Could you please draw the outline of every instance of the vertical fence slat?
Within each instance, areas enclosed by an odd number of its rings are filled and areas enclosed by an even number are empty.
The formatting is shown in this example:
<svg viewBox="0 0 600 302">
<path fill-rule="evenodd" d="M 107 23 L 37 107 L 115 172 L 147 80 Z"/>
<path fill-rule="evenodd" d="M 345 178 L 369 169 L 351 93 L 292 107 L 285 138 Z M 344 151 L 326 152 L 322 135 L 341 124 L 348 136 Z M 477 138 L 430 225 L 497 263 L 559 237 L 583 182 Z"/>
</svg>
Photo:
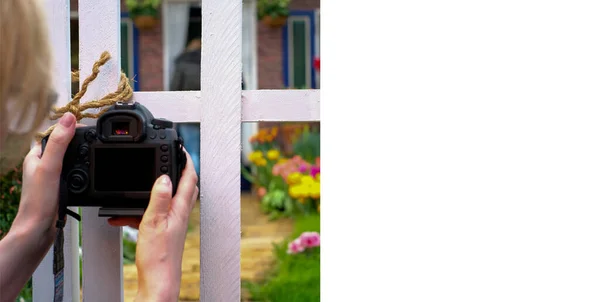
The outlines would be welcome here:
<svg viewBox="0 0 600 302">
<path fill-rule="evenodd" d="M 91 84 L 82 100 L 84 102 L 96 99 L 116 90 L 120 76 L 120 0 L 79 0 L 79 20 L 80 84 L 91 74 L 93 64 L 99 59 L 102 52 L 107 50 L 111 55 L 111 59 L 100 70 L 100 74 Z M 98 218 L 98 208 L 82 208 L 83 290 L 83 297 L 85 302 L 106 301 L 123 301 L 122 246 L 122 229 L 108 225 L 107 218 Z"/>
<path fill-rule="evenodd" d="M 70 0 L 47 0 L 44 1 L 46 13 L 46 21 L 49 34 L 49 42 L 52 48 L 53 56 L 53 86 L 59 97 L 56 105 L 61 106 L 69 102 L 71 93 L 70 70 Z M 69 218 L 65 228 L 64 255 L 65 259 L 64 276 L 64 302 L 79 301 L 79 245 L 78 222 Z M 53 256 L 51 248 L 33 275 L 33 295 L 34 301 L 48 301 L 54 295 L 54 284 L 52 268 Z"/>
<path fill-rule="evenodd" d="M 201 274 L 201 301 L 210 302 L 219 302 L 240 301 L 240 194 L 241 96 L 242 0 L 202 0 L 202 37 L 203 41 L 201 67 L 202 106 L 201 133 L 201 199 L 200 204 L 201 238 Z"/>
</svg>

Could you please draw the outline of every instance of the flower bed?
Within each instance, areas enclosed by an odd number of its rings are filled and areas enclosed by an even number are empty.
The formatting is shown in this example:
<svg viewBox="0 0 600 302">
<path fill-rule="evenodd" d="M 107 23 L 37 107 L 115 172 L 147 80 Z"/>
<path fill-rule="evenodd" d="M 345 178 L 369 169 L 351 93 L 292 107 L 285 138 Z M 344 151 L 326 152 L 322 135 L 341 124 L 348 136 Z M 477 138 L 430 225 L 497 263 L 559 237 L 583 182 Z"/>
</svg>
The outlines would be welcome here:
<svg viewBox="0 0 600 302">
<path fill-rule="evenodd" d="M 275 263 L 264 281 L 259 283 L 243 282 L 243 287 L 247 289 L 253 301 L 288 302 L 305 302 L 320 301 L 320 239 L 319 235 L 320 229 L 320 215 L 310 215 L 296 218 L 294 232 L 286 241 L 274 246 Z"/>
<path fill-rule="evenodd" d="M 258 134 L 250 139 L 254 150 L 249 156 L 251 163 L 250 172 L 242 166 L 242 172 L 245 178 L 257 188 L 256 193 L 260 200 L 262 210 L 273 219 L 281 217 L 294 217 L 301 214 L 306 215 L 320 213 L 320 167 L 319 146 L 320 134 L 306 126 L 300 134 L 294 141 L 292 154 L 282 152 L 276 139 L 279 131 L 278 127 L 261 129 Z"/>
<path fill-rule="evenodd" d="M 275 244 L 273 250 L 275 261 L 274 265 L 263 282 L 255 283 L 247 282 L 243 283 L 254 301 L 288 302 L 301 301 L 320 301 L 320 176 L 321 172 L 320 161 L 320 131 L 307 124 L 286 124 L 281 126 L 283 137 L 279 132 L 279 127 L 261 129 L 258 134 L 250 139 L 254 152 L 248 156 L 252 164 L 249 171 L 242 168 L 244 177 L 256 187 L 256 194 L 260 201 L 262 211 L 272 219 L 283 217 L 294 218 L 294 233 L 281 244 Z"/>
</svg>

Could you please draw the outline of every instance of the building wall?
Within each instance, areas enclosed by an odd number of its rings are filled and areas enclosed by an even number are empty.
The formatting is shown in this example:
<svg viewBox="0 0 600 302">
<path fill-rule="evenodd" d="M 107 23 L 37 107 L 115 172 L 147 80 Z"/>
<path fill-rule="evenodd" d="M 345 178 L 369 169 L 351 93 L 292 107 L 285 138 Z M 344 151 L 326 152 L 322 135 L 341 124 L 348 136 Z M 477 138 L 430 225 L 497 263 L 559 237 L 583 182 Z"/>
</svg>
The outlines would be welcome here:
<svg viewBox="0 0 600 302">
<path fill-rule="evenodd" d="M 155 28 L 149 31 L 139 31 L 138 50 L 139 61 L 138 71 L 139 73 L 136 77 L 139 83 L 139 89 L 142 91 L 163 91 L 163 58 L 162 35 L 162 25 L 159 17 L 159 22 Z M 78 12 L 78 0 L 70 0 L 71 11 Z M 127 8 L 125 6 L 125 0 L 121 0 L 121 12 L 123 13 L 127 12 Z"/>
<path fill-rule="evenodd" d="M 257 36 L 258 42 L 258 76 L 259 80 L 258 89 L 280 89 L 285 88 L 283 80 L 282 45 L 282 28 L 273 29 L 258 21 L 258 32 Z M 312 10 L 320 8 L 320 0 L 292 0 L 290 4 L 290 10 Z"/>
</svg>

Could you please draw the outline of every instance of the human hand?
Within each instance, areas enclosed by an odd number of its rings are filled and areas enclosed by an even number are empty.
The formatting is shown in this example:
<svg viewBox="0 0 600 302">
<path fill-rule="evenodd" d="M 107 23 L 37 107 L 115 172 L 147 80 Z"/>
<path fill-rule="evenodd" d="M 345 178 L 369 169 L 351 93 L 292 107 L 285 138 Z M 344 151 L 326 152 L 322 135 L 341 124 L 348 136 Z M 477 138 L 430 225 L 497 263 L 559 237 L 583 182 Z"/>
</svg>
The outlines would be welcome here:
<svg viewBox="0 0 600 302">
<path fill-rule="evenodd" d="M 42 157 L 41 153 L 41 144 L 36 144 L 24 158 L 23 167 L 22 192 L 18 211 L 13 224 L 14 228 L 24 228 L 33 240 L 39 240 L 38 243 L 42 243 L 42 247 L 49 247 L 54 239 L 56 230 L 55 225 L 58 215 L 58 205 L 59 187 L 64 155 L 67 148 L 74 135 L 76 126 L 76 119 L 74 115 L 66 112 L 50 135 Z"/>
<path fill-rule="evenodd" d="M 141 220 L 137 218 L 112 218 L 108 220 L 109 224 L 116 226 L 123 226 L 128 225 L 139 229 L 136 251 L 136 263 L 138 274 L 138 290 L 137 301 L 178 301 L 181 278 L 181 267 L 186 234 L 188 226 L 189 216 L 198 197 L 197 176 L 190 155 L 186 151 L 187 163 L 180 181 L 176 195 L 172 197 L 172 183 L 168 176 L 164 175 L 157 179 L 153 187 L 149 205 Z"/>
</svg>

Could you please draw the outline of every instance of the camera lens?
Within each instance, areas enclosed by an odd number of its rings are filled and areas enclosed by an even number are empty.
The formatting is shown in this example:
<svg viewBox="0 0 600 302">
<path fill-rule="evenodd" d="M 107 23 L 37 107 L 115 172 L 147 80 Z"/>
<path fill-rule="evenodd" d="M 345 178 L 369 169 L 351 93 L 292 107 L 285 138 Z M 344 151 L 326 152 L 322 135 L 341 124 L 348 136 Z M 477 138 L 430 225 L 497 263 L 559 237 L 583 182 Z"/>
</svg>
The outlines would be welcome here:
<svg viewBox="0 0 600 302">
<path fill-rule="evenodd" d="M 84 191 L 87 187 L 87 180 L 88 180 L 86 171 L 81 170 L 74 170 L 69 174 L 68 181 L 68 186 L 69 190 L 73 193 L 80 193 Z"/>
</svg>

